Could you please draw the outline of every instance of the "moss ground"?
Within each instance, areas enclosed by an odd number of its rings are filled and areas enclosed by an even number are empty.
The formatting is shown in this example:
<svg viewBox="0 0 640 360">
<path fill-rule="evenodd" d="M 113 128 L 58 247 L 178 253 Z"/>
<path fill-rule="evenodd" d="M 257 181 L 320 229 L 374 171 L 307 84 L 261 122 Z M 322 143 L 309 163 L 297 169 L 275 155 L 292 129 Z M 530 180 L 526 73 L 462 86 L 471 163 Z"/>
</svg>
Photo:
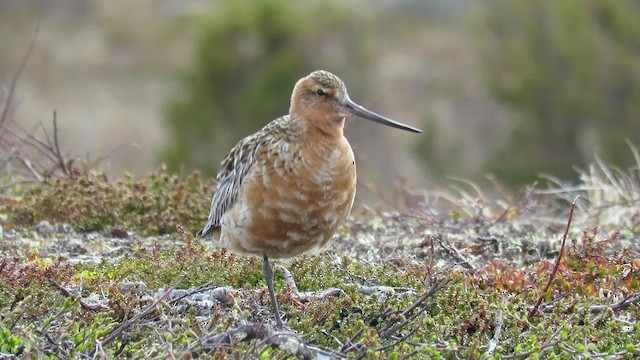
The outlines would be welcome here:
<svg viewBox="0 0 640 360">
<path fill-rule="evenodd" d="M 529 198 L 515 203 L 505 211 L 494 205 L 462 205 L 443 215 L 418 209 L 405 213 L 358 210 L 323 253 L 276 262 L 276 290 L 288 330 L 284 332 L 232 332 L 243 327 L 270 324 L 273 320 L 260 259 L 236 256 L 192 237 L 206 217 L 212 185 L 195 174 L 183 180 L 161 172 L 142 179 L 129 178 L 115 183 L 93 175 L 54 180 L 31 188 L 21 189 L 0 199 L 2 234 L 0 241 L 0 355 L 27 358 L 289 358 L 323 354 L 337 358 L 395 359 L 406 358 L 633 358 L 640 354 L 640 301 L 639 228 L 627 222 L 594 228 L 581 218 L 575 221 L 557 273 L 548 291 L 543 293 L 556 259 L 568 207 L 558 207 L 557 199 Z M 286 281 L 281 265 L 294 276 L 297 291 Z M 538 297 L 544 298 L 536 313 L 530 314 Z M 305 353 L 290 344 L 294 343 L 311 352 Z"/>
</svg>

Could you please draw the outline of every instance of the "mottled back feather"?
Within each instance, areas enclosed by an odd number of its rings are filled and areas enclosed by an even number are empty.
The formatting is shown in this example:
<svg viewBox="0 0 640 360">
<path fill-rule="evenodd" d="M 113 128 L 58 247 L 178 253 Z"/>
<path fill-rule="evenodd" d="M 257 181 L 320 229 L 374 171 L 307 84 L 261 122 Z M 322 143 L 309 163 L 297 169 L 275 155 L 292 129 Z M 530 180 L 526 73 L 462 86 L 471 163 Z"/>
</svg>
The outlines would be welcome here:
<svg viewBox="0 0 640 360">
<path fill-rule="evenodd" d="M 271 122 L 257 132 L 239 141 L 224 158 L 218 171 L 216 189 L 212 199 L 210 213 L 207 222 L 201 231 L 196 234 L 200 237 L 204 237 L 210 234 L 220 226 L 222 217 L 235 203 L 241 186 L 257 160 L 256 154 L 262 146 L 268 146 L 280 142 L 289 142 L 293 140 L 291 136 L 290 116 L 286 115 Z M 278 146 L 280 150 L 290 148 Z"/>
</svg>

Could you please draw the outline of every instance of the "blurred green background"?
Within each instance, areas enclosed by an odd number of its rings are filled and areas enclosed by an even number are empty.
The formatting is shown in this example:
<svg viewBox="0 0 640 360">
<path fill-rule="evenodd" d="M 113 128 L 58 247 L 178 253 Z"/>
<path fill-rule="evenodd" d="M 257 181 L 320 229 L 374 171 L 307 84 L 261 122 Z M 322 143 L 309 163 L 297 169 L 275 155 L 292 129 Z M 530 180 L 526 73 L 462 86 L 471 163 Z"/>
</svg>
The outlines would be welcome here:
<svg viewBox="0 0 640 360">
<path fill-rule="evenodd" d="M 584 167 L 598 155 L 608 163 L 624 167 L 633 163 L 627 141 L 640 145 L 640 5 L 638 0 L 417 0 L 395 1 L 384 0 L 318 1 L 269 0 L 206 1 L 202 0 L 0 0 L 0 83 L 6 89 L 27 48 L 37 22 L 42 20 L 35 48 L 17 89 L 15 120 L 27 128 L 39 122 L 48 124 L 52 111 L 57 109 L 63 145 L 68 151 L 93 157 L 112 153 L 103 167 L 114 175 L 127 171 L 143 174 L 166 162 L 170 170 L 183 172 L 198 169 L 213 177 L 221 159 L 235 142 L 286 112 L 294 81 L 319 67 L 334 72 L 345 81 L 354 100 L 375 111 L 426 131 L 420 137 L 354 119 L 346 130 L 359 162 L 361 199 L 375 194 L 393 197 L 400 187 L 420 189 L 447 185 L 447 175 L 481 181 L 489 173 L 514 188 L 533 181 L 543 172 L 567 180 L 577 176 L 573 166 Z"/>
</svg>

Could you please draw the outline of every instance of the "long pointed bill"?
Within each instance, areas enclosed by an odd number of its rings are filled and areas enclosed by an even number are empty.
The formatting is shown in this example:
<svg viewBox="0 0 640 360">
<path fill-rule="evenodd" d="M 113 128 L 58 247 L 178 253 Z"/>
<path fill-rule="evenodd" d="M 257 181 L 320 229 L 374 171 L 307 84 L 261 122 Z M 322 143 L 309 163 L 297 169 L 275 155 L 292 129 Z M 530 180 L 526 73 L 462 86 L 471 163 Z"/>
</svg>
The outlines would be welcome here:
<svg viewBox="0 0 640 360">
<path fill-rule="evenodd" d="M 356 116 L 376 122 L 381 124 L 399 129 L 416 133 L 421 133 L 423 132 L 419 129 L 400 123 L 380 115 L 365 108 L 352 101 L 351 99 L 347 99 L 347 103 L 343 106 L 346 111 Z"/>
</svg>

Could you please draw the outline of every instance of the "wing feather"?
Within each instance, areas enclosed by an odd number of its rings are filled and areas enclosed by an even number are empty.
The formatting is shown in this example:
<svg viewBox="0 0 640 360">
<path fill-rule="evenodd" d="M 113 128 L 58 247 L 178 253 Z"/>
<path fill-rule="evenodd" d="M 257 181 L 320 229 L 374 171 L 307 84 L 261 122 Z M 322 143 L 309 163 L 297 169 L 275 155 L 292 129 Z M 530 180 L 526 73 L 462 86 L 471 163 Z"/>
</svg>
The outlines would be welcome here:
<svg viewBox="0 0 640 360">
<path fill-rule="evenodd" d="M 210 214 L 207 221 L 202 230 L 197 233 L 197 237 L 204 237 L 211 233 L 221 225 L 221 220 L 225 212 L 233 206 L 237 199 L 239 190 L 250 171 L 255 165 L 257 161 L 257 153 L 260 147 L 272 142 L 277 141 L 277 135 L 285 132 L 286 123 L 289 122 L 289 116 L 284 116 L 273 121 L 268 124 L 258 132 L 243 139 L 234 146 L 230 152 L 226 155 L 221 164 L 216 179 L 217 183 L 215 192 L 212 199 L 211 204 Z"/>
</svg>

